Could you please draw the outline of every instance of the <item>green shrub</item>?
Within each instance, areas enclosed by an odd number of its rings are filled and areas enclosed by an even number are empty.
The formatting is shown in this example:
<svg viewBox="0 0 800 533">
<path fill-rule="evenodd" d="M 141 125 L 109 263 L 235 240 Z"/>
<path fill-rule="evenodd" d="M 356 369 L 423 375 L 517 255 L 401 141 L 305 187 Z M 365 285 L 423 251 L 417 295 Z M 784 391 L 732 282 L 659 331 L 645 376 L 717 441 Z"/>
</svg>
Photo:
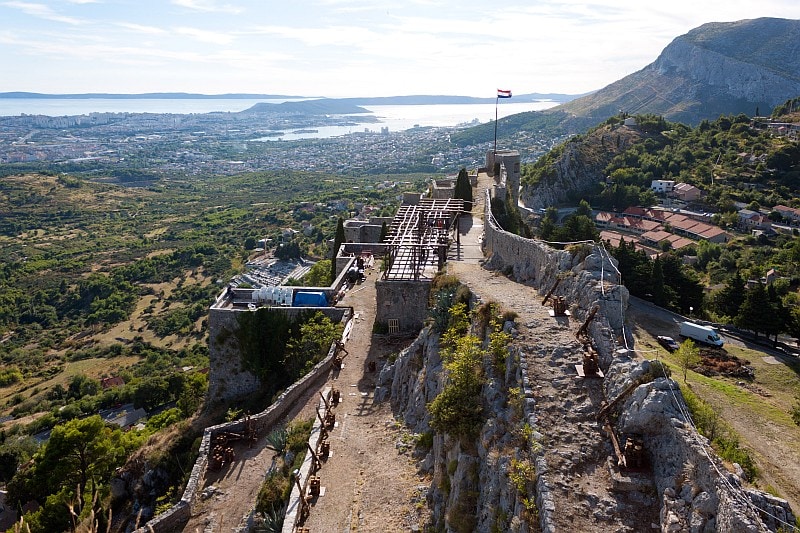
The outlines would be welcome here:
<svg viewBox="0 0 800 533">
<path fill-rule="evenodd" d="M 23 377 L 22 373 L 17 367 L 11 367 L 0 370 L 0 387 L 5 387 L 22 381 Z"/>
<path fill-rule="evenodd" d="M 428 449 L 432 448 L 433 444 L 433 435 L 434 435 L 432 431 L 427 431 L 418 435 L 416 445 L 417 443 L 417 447 L 424 449 Z"/>
<path fill-rule="evenodd" d="M 472 335 L 467 335 L 455 341 L 455 348 L 450 351 L 446 360 L 447 381 L 442 391 L 428 406 L 431 417 L 431 427 L 436 430 L 457 436 L 472 438 L 476 436 L 485 419 L 481 399 L 481 391 L 484 380 L 484 375 L 482 363 L 484 353 L 480 346 L 480 340 Z"/>
<path fill-rule="evenodd" d="M 286 449 L 296 454 L 304 453 L 307 447 L 307 442 L 310 437 L 313 424 L 313 419 L 309 419 L 304 421 L 297 421 L 289 425 L 287 429 L 286 445 Z"/>
<path fill-rule="evenodd" d="M 284 503 L 288 500 L 291 490 L 291 485 L 289 477 L 277 469 L 271 471 L 267 476 L 259 491 L 256 503 L 256 511 L 263 513 L 269 512 L 274 509 L 284 507 Z"/>
</svg>

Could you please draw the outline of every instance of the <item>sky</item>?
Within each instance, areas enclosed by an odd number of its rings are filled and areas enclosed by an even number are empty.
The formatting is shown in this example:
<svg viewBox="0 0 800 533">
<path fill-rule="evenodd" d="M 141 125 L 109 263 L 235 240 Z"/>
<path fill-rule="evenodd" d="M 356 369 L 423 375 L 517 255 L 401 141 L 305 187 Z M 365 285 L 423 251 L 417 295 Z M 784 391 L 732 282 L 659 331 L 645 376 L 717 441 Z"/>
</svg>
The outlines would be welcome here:
<svg viewBox="0 0 800 533">
<path fill-rule="evenodd" d="M 0 0 L 0 92 L 89 93 L 191 92 L 208 94 L 247 93 L 337 97 L 439 94 L 493 97 L 498 87 L 518 93 L 553 93 L 580 94 L 601 88 L 650 64 L 674 38 L 704 23 L 768 17 L 800 19 L 800 3 L 796 0 L 605 0 L 601 2 L 529 0 L 287 0 L 279 3 L 273 0 Z"/>
</svg>

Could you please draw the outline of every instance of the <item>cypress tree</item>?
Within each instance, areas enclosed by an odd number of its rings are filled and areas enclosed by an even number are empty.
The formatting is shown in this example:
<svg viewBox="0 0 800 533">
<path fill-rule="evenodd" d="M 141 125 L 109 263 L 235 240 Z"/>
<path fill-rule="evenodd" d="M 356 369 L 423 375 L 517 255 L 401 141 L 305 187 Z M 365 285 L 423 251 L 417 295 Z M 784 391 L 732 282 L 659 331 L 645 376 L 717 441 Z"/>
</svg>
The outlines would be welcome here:
<svg viewBox="0 0 800 533">
<path fill-rule="evenodd" d="M 716 298 L 715 305 L 717 312 L 732 319 L 738 315 L 741 306 L 745 298 L 745 282 L 738 270 L 734 274 L 728 281 L 726 285 L 719 293 Z"/>
<path fill-rule="evenodd" d="M 454 198 L 464 200 L 464 211 L 471 212 L 473 198 L 472 193 L 472 189 L 466 169 L 462 168 L 458 174 L 454 190 Z"/>
<path fill-rule="evenodd" d="M 382 223 L 381 230 L 379 240 L 381 243 L 385 240 L 388 235 L 388 229 L 385 221 L 383 222 Z"/>
<path fill-rule="evenodd" d="M 656 305 L 663 306 L 667 304 L 665 291 L 663 267 L 661 259 L 657 256 L 653 263 L 651 273 L 651 288 L 652 300 Z"/>
<path fill-rule="evenodd" d="M 773 318 L 773 312 L 766 289 L 761 283 L 757 283 L 754 287 L 746 291 L 745 298 L 739 310 L 738 314 L 734 319 L 734 325 L 739 328 L 752 331 L 757 339 L 759 333 L 766 333 L 770 332 L 771 328 L 770 322 Z"/>
</svg>

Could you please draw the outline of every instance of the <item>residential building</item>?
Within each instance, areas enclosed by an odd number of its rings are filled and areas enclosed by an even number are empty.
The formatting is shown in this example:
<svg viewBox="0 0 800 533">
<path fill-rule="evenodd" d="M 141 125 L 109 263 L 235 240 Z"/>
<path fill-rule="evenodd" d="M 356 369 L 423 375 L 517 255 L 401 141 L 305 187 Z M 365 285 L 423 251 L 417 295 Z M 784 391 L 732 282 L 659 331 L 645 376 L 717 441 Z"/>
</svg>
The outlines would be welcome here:
<svg viewBox="0 0 800 533">
<path fill-rule="evenodd" d="M 651 190 L 658 194 L 668 194 L 672 192 L 675 186 L 675 180 L 652 180 L 651 185 Z"/>
<path fill-rule="evenodd" d="M 742 228 L 749 230 L 754 229 L 766 229 L 771 227 L 771 222 L 766 215 L 747 209 L 738 210 L 739 224 Z"/>
<path fill-rule="evenodd" d="M 773 210 L 781 214 L 785 219 L 789 221 L 793 224 L 800 224 L 800 209 L 794 208 L 779 204 L 773 207 Z"/>
<path fill-rule="evenodd" d="M 677 198 L 681 200 L 686 202 L 690 202 L 699 199 L 701 195 L 701 191 L 696 187 L 690 184 L 686 183 L 679 183 L 674 186 L 673 191 L 673 195 Z"/>
</svg>

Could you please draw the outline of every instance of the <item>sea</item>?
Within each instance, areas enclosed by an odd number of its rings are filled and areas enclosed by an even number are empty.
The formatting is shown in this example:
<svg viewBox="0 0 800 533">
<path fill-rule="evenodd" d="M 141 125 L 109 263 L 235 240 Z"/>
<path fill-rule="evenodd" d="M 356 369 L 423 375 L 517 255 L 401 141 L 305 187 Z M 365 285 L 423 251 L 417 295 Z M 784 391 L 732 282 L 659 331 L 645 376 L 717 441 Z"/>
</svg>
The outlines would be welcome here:
<svg viewBox="0 0 800 533">
<path fill-rule="evenodd" d="M 541 110 L 556 106 L 558 102 L 547 100 L 520 102 L 501 100 L 498 105 L 492 104 L 377 105 L 360 106 L 372 112 L 366 116 L 374 116 L 379 122 L 341 126 L 326 126 L 310 127 L 299 130 L 282 132 L 278 135 L 256 139 L 261 141 L 294 140 L 310 138 L 325 138 L 363 132 L 379 132 L 386 127 L 391 132 L 402 131 L 417 127 L 453 127 L 463 125 L 474 125 L 494 120 L 496 111 L 499 118 L 523 112 Z M 40 115 L 55 116 L 69 116 L 95 113 L 163 113 L 186 114 L 218 112 L 240 112 L 258 103 L 280 103 L 287 100 L 253 99 L 110 99 L 95 98 L 79 99 L 0 98 L 0 116 Z M 356 118 L 360 115 L 347 115 Z"/>
</svg>

